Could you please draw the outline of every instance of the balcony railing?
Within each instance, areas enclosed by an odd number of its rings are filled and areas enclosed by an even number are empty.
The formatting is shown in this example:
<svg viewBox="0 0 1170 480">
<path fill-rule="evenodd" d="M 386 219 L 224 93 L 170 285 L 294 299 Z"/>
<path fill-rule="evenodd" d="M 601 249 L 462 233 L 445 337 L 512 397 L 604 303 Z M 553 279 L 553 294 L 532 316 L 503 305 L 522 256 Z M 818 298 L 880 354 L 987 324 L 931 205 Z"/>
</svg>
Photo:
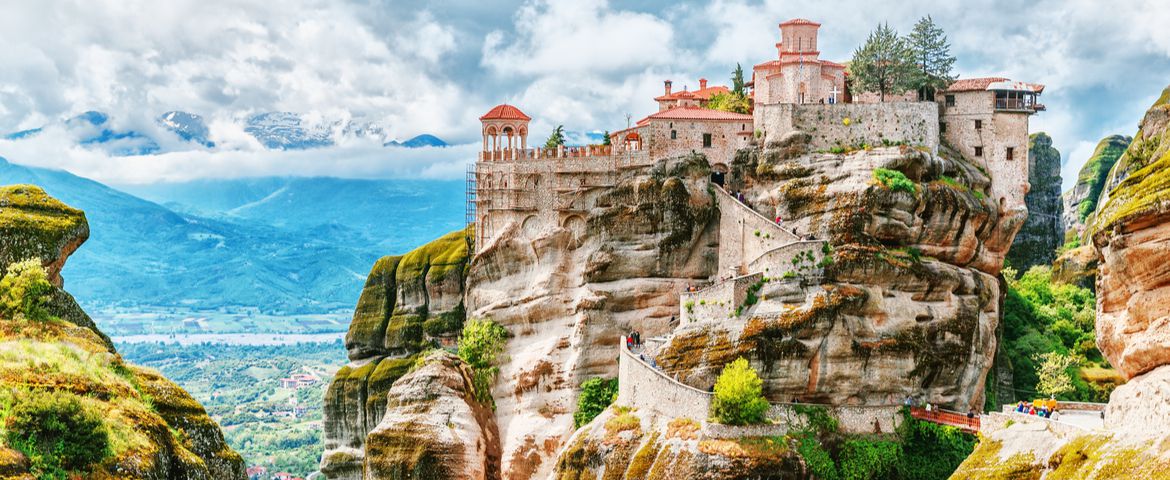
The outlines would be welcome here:
<svg viewBox="0 0 1170 480">
<path fill-rule="evenodd" d="M 480 152 L 479 157 L 480 161 L 508 161 L 535 160 L 549 158 L 576 158 L 603 157 L 630 152 L 638 152 L 639 150 L 610 145 L 591 145 L 587 146 L 568 147 L 562 146 L 553 149 L 543 148 L 530 148 L 526 149 L 512 148 L 484 151 Z"/>
</svg>

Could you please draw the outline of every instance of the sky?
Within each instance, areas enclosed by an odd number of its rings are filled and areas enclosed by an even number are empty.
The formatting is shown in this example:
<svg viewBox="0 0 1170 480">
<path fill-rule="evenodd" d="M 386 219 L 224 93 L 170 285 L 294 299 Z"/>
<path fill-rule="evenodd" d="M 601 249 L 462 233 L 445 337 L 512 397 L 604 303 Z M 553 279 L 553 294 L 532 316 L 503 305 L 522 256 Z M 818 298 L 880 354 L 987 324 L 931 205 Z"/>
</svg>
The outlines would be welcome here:
<svg viewBox="0 0 1170 480">
<path fill-rule="evenodd" d="M 438 0 L 429 2 L 292 0 L 272 1 L 168 0 L 0 0 L 0 134 L 49 125 L 90 109 L 108 113 L 115 127 L 143 132 L 162 143 L 164 153 L 125 158 L 79 144 L 69 131 L 55 127 L 28 141 L 0 141 L 0 155 L 12 162 L 61 168 L 108 183 L 126 184 L 268 175 L 329 175 L 360 178 L 461 178 L 479 143 L 479 116 L 498 103 L 513 103 L 533 117 L 531 143 L 539 143 L 556 124 L 574 132 L 617 130 L 655 110 L 654 98 L 670 78 L 676 87 L 696 88 L 700 77 L 724 84 L 737 63 L 749 66 L 774 58 L 779 22 L 798 17 L 822 22 L 819 42 L 823 58 L 845 62 L 879 21 L 906 33 L 917 19 L 928 14 L 948 33 L 959 77 L 1000 76 L 1048 85 L 1041 99 L 1049 110 L 1032 117 L 1032 131 L 1047 131 L 1062 154 L 1066 189 L 1100 138 L 1116 133 L 1133 135 L 1143 113 L 1170 81 L 1170 4 L 1161 0 L 1010 0 L 790 1 L 528 0 L 524 1 Z M 461 147 L 390 150 L 360 139 L 313 151 L 268 151 L 243 131 L 242 120 L 253 113 L 288 110 L 310 118 L 373 123 L 400 140 L 429 132 Z M 216 148 L 183 143 L 161 131 L 154 119 L 172 109 L 205 116 Z"/>
</svg>

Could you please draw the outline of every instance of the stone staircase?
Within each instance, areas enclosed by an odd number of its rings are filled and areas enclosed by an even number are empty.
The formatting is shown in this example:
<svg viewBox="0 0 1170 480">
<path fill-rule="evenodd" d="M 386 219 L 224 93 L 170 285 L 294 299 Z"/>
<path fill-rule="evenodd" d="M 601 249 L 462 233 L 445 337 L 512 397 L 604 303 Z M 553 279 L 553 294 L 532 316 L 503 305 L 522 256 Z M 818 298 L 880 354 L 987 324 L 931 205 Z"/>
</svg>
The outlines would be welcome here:
<svg viewBox="0 0 1170 480">
<path fill-rule="evenodd" d="M 807 240 L 744 204 L 720 187 L 714 186 L 720 215 L 719 236 L 719 278 L 703 289 L 680 293 L 680 325 L 701 321 L 719 320 L 741 316 L 749 310 L 763 310 L 755 313 L 765 315 L 779 313 L 779 305 L 787 303 L 802 303 L 805 298 L 803 286 L 820 280 L 823 273 L 822 261 L 826 251 L 826 241 L 813 239 Z M 780 300 L 765 306 L 757 301 L 761 296 Z"/>
</svg>

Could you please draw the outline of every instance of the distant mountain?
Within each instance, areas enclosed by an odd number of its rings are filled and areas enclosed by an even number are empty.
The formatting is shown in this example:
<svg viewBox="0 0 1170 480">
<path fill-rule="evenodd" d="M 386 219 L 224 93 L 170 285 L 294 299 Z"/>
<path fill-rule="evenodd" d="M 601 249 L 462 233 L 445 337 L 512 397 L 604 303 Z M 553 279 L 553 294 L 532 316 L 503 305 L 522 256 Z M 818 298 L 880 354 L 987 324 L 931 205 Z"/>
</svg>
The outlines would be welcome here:
<svg viewBox="0 0 1170 480">
<path fill-rule="evenodd" d="M 462 224 L 462 200 L 460 182 L 378 182 L 325 179 L 270 179 L 177 185 L 160 189 L 175 188 L 170 208 L 65 172 L 14 165 L 0 158 L 0 184 L 35 183 L 63 201 L 86 212 L 91 226 L 91 239 L 70 259 L 64 273 L 68 289 L 86 306 L 136 305 L 200 307 L 253 306 L 270 313 L 308 313 L 352 308 L 370 265 L 381 255 L 404 252 Z"/>
<path fill-rule="evenodd" d="M 297 178 L 265 177 L 252 179 L 210 180 L 123 187 L 128 192 L 165 205 L 173 210 L 224 221 L 266 225 L 284 230 L 306 232 L 332 225 L 348 230 L 350 237 L 332 240 L 376 253 L 405 252 L 461 225 L 464 212 L 464 183 L 459 181 L 405 180 L 364 180 L 329 178 Z"/>
<path fill-rule="evenodd" d="M 450 145 L 434 135 L 426 134 L 421 134 L 410 139 L 404 142 L 392 141 L 385 144 L 385 146 L 396 146 L 409 148 L 428 147 L 445 147 Z"/>
<path fill-rule="evenodd" d="M 253 115 L 246 120 L 245 130 L 268 148 L 286 150 L 324 147 L 334 145 L 329 127 L 320 125 L 314 126 L 307 125 L 299 115 L 289 112 L 270 112 Z"/>
<path fill-rule="evenodd" d="M 120 131 L 112 129 L 109 124 L 109 116 L 103 112 L 89 111 L 64 120 L 57 124 L 76 137 L 80 145 L 99 148 L 115 156 L 130 156 L 157 153 L 160 149 L 159 145 L 151 138 L 138 132 L 132 131 Z M 17 140 L 35 136 L 43 132 L 44 127 L 14 132 L 3 137 L 9 140 Z"/>
<path fill-rule="evenodd" d="M 158 119 L 158 123 L 184 140 L 202 145 L 209 148 L 214 147 L 215 144 L 209 140 L 209 130 L 202 117 L 198 115 L 180 111 L 171 111 L 161 115 Z"/>
</svg>

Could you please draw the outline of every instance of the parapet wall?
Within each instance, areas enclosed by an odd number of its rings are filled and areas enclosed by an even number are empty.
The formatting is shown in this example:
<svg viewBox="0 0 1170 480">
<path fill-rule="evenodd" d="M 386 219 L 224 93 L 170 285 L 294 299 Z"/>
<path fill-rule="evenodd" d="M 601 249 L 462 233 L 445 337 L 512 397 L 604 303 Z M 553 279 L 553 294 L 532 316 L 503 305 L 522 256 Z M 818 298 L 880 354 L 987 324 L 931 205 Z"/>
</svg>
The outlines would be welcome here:
<svg viewBox="0 0 1170 480">
<path fill-rule="evenodd" d="M 884 141 L 924 147 L 937 154 L 939 142 L 939 119 L 938 104 L 934 102 L 895 102 L 891 103 L 863 104 L 788 104 L 757 105 L 754 112 L 756 128 L 763 130 L 765 142 L 776 142 L 790 132 L 801 131 L 811 135 L 811 148 L 815 150 L 827 150 L 837 146 L 847 146 L 865 143 L 878 146 Z"/>
<path fill-rule="evenodd" d="M 676 381 L 642 361 L 625 346 L 624 336 L 620 345 L 618 405 L 635 408 L 641 414 L 669 419 L 686 417 L 701 422 L 706 422 L 710 410 L 711 394 Z"/>
<path fill-rule="evenodd" d="M 776 224 L 773 220 L 766 217 L 740 202 L 722 189 L 716 188 L 720 216 L 719 225 L 719 260 L 718 273 L 721 277 L 728 274 L 739 275 L 756 271 L 748 269 L 749 264 L 767 252 L 799 240 L 798 236 Z"/>
<path fill-rule="evenodd" d="M 757 272 L 752 274 L 742 276 L 719 282 L 707 288 L 694 292 L 686 292 L 680 295 L 680 324 L 685 324 L 693 322 L 724 319 L 729 318 L 738 307 L 744 302 L 749 288 L 762 279 L 763 273 Z"/>
<path fill-rule="evenodd" d="M 824 246 L 826 242 L 822 240 L 811 240 L 792 243 L 766 252 L 750 263 L 748 267 L 749 271 L 760 272 L 771 278 L 780 278 L 785 273 L 790 271 L 799 275 L 819 275 L 823 270 L 820 263 L 824 257 Z M 796 263 L 792 262 L 798 255 L 806 258 Z M 799 270 L 799 266 L 809 266 L 805 271 Z M 811 254 L 812 260 L 807 260 L 807 254 Z"/>
</svg>

